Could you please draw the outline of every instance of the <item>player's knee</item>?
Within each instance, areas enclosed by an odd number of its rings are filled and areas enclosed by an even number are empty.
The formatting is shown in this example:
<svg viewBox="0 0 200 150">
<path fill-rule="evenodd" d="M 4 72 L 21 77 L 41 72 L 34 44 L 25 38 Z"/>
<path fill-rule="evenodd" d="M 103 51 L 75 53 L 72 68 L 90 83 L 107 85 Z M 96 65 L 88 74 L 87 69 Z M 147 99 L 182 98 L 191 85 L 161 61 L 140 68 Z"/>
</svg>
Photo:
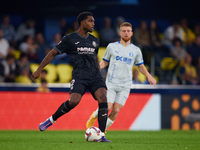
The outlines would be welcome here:
<svg viewBox="0 0 200 150">
<path fill-rule="evenodd" d="M 120 110 L 120 108 L 113 108 L 113 110 L 112 110 L 114 114 L 118 114 Z"/>
<path fill-rule="evenodd" d="M 81 99 L 77 98 L 74 98 L 70 99 L 69 103 L 72 108 L 76 107 L 79 103 Z"/>
<path fill-rule="evenodd" d="M 107 102 L 107 98 L 106 95 L 102 94 L 98 99 L 99 104 L 100 103 Z"/>
<path fill-rule="evenodd" d="M 70 97 L 69 104 L 72 108 L 76 107 L 79 103 L 81 99 L 82 96 L 81 95 L 76 93 L 72 93 Z"/>
<path fill-rule="evenodd" d="M 69 101 L 69 105 L 73 108 L 77 106 L 79 104 L 80 100 L 76 99 L 71 100 Z"/>
<path fill-rule="evenodd" d="M 112 108 L 112 105 L 108 105 L 108 110 L 109 112 Z"/>
</svg>

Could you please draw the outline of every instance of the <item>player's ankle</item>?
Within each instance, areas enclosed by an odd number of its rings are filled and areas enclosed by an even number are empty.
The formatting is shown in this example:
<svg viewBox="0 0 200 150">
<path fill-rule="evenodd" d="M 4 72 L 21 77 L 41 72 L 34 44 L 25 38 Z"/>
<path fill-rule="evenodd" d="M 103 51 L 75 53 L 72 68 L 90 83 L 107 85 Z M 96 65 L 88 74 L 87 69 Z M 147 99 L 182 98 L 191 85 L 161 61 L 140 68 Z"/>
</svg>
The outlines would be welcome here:
<svg viewBox="0 0 200 150">
<path fill-rule="evenodd" d="M 52 124 L 56 122 L 57 121 L 54 121 L 52 116 L 49 118 Z"/>
<path fill-rule="evenodd" d="M 105 136 L 105 134 L 106 133 L 102 132 L 102 136 Z"/>
</svg>

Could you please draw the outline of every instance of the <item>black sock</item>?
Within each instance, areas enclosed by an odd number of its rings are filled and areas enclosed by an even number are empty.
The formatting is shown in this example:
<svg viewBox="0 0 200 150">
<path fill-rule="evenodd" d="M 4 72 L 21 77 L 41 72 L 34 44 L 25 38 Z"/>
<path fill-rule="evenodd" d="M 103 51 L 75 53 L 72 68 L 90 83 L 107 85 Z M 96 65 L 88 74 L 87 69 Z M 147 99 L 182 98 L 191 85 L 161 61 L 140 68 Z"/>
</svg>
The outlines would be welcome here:
<svg viewBox="0 0 200 150">
<path fill-rule="evenodd" d="M 55 121 L 60 117 L 71 110 L 72 108 L 69 104 L 69 100 L 67 100 L 67 101 L 61 104 L 61 105 L 57 110 L 52 116 L 53 120 Z"/>
<path fill-rule="evenodd" d="M 99 129 L 103 132 L 105 132 L 106 125 L 107 121 L 108 113 L 108 107 L 107 103 L 103 102 L 105 103 L 99 103 L 98 117 Z"/>
</svg>

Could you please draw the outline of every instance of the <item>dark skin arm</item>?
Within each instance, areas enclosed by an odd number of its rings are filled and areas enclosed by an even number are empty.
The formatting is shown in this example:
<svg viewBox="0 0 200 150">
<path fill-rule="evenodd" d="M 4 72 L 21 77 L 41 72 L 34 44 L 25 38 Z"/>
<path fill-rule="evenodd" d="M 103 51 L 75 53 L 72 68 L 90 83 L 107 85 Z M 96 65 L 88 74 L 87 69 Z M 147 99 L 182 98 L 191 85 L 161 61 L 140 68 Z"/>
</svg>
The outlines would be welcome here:
<svg viewBox="0 0 200 150">
<path fill-rule="evenodd" d="M 31 78 L 32 82 L 39 77 L 41 72 L 45 66 L 51 62 L 52 60 L 58 53 L 55 49 L 52 49 L 46 56 L 43 60 L 38 68 L 31 76 Z"/>
<path fill-rule="evenodd" d="M 96 57 L 98 65 L 99 70 L 100 72 L 100 68 L 98 56 L 97 54 Z"/>
</svg>

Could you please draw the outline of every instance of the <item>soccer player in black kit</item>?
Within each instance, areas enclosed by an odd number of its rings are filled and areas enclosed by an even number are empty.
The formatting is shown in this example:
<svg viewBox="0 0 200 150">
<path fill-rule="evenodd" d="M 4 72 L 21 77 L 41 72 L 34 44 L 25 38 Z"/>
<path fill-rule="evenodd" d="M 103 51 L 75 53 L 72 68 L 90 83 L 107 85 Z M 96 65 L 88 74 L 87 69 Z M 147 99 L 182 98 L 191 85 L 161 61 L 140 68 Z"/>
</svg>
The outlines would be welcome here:
<svg viewBox="0 0 200 150">
<path fill-rule="evenodd" d="M 107 94 L 107 89 L 104 81 L 99 70 L 99 62 L 97 56 L 99 44 L 99 40 L 92 35 L 88 33 L 94 31 L 94 21 L 93 14 L 89 12 L 83 12 L 78 15 L 77 19 L 78 21 L 79 27 L 78 31 L 72 33 L 63 37 L 61 41 L 49 52 L 43 60 L 38 68 L 32 75 L 32 82 L 37 78 L 38 78 L 42 70 L 46 65 L 50 63 L 53 58 L 58 54 L 66 53 L 70 58 L 72 62 L 73 66 L 72 79 L 70 87 L 70 99 L 61 104 L 61 105 L 53 115 L 39 125 L 40 131 L 44 131 L 55 122 L 58 118 L 67 113 L 72 109 L 78 105 L 82 97 L 86 91 L 88 89 L 96 100 L 98 101 L 99 107 L 99 113 L 98 117 L 99 127 L 103 134 L 102 138 L 98 141 L 103 142 L 112 142 L 105 138 L 105 133 L 104 135 L 106 125 L 108 110 L 106 92 Z"/>
</svg>

